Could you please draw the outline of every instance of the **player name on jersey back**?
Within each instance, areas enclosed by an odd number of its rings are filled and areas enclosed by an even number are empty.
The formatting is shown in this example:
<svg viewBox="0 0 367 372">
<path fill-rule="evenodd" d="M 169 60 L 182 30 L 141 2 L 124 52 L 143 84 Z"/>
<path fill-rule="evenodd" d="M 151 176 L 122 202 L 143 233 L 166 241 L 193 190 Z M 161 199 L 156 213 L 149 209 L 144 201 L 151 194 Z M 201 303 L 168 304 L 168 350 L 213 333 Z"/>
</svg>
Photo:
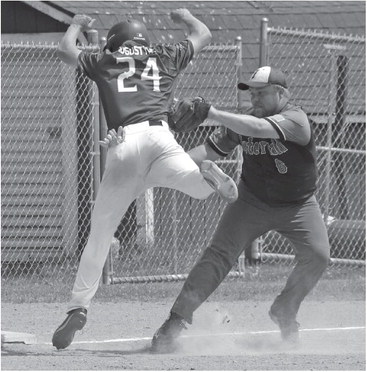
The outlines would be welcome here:
<svg viewBox="0 0 367 372">
<path fill-rule="evenodd" d="M 120 47 L 117 52 L 124 55 L 129 56 L 139 56 L 153 54 L 154 52 L 154 48 L 140 45 L 139 46 L 135 45 L 130 47 L 124 46 Z"/>
</svg>

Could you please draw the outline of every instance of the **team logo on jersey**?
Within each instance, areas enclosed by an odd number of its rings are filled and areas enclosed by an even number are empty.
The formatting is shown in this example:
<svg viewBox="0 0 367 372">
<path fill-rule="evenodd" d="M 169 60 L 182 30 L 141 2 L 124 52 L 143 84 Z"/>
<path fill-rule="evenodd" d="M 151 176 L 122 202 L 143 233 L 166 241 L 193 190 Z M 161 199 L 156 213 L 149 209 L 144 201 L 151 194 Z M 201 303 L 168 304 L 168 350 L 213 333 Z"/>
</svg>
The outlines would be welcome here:
<svg viewBox="0 0 367 372">
<path fill-rule="evenodd" d="M 258 141 L 254 141 L 252 137 L 248 137 L 246 141 L 242 141 L 242 147 L 245 154 L 250 155 L 264 155 L 268 153 L 272 156 L 280 155 L 288 151 L 288 148 L 282 143 L 279 140 L 271 139 L 271 142 L 262 140 Z"/>
<path fill-rule="evenodd" d="M 284 174 L 287 173 L 288 168 L 287 167 L 284 162 L 276 158 L 275 159 L 275 164 L 277 169 L 280 174 Z"/>
</svg>

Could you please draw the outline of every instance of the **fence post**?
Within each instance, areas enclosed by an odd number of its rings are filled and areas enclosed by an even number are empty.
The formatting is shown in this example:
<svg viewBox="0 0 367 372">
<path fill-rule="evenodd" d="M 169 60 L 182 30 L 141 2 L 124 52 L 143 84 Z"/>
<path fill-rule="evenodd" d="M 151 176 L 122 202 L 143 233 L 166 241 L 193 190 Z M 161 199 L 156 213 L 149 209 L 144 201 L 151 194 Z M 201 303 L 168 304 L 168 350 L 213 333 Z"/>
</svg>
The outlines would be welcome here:
<svg viewBox="0 0 367 372">
<path fill-rule="evenodd" d="M 259 67 L 268 65 L 268 22 L 269 22 L 268 18 L 262 18 L 261 22 L 260 35 L 260 44 L 259 63 Z"/>
<path fill-rule="evenodd" d="M 99 138 L 105 138 L 107 134 L 107 126 L 105 117 L 102 104 L 101 99 L 99 99 L 99 124 L 100 122 L 99 129 Z M 101 148 L 100 167 L 101 165 L 101 178 L 103 174 L 105 167 L 107 150 L 105 148 Z M 106 37 L 101 37 L 99 41 L 99 44 L 100 50 L 104 50 L 103 49 L 106 44 Z"/>
<path fill-rule="evenodd" d="M 268 65 L 268 25 L 269 19 L 265 17 L 261 19 L 260 36 L 260 41 L 259 62 L 259 67 Z M 253 241 L 249 247 L 245 247 L 245 255 L 251 267 L 254 263 L 256 267 L 261 260 L 263 240 L 261 236 Z M 256 274 L 258 269 L 256 268 Z"/>
<path fill-rule="evenodd" d="M 112 239 L 109 252 L 107 256 L 106 261 L 103 268 L 102 277 L 102 284 L 110 284 L 112 279 L 113 271 L 113 266 L 112 251 L 111 246 L 115 239 Z M 100 97 L 99 99 L 99 111 L 98 115 L 99 121 L 99 126 L 100 127 L 96 128 L 98 139 L 105 138 L 107 134 L 107 126 L 102 104 Z M 101 180 L 105 169 L 107 150 L 103 148 L 100 148 L 100 175 Z M 106 37 L 100 37 L 99 44 L 100 50 L 104 50 L 103 49 L 106 43 Z M 99 146 L 98 141 L 97 142 L 97 146 Z"/>
<path fill-rule="evenodd" d="M 238 51 L 236 60 L 235 64 L 236 68 L 236 78 L 237 106 L 237 111 L 240 112 L 241 105 L 242 99 L 242 95 L 241 90 L 237 89 L 237 84 L 241 81 L 243 72 L 242 69 L 242 39 L 240 35 L 235 38 L 235 43 L 237 47 Z M 241 159 L 242 161 L 242 150 L 240 146 L 237 146 L 236 151 L 237 166 L 236 173 L 236 178 L 235 180 L 237 184 L 240 179 L 242 168 Z M 245 277 L 245 255 L 243 251 L 238 259 L 238 269 L 240 276 Z"/>
<path fill-rule="evenodd" d="M 177 216 L 177 195 L 178 191 L 174 190 L 172 190 L 173 194 L 172 195 L 172 230 L 173 228 L 172 237 L 173 241 L 172 245 L 173 255 L 173 265 L 174 274 L 179 274 L 178 269 L 178 253 L 179 249 L 178 238 L 178 221 L 179 223 Z"/>
<path fill-rule="evenodd" d="M 238 51 L 236 60 L 235 64 L 236 68 L 236 76 L 237 80 L 236 82 L 237 102 L 236 107 L 238 112 L 240 112 L 241 105 L 242 99 L 242 91 L 238 89 L 237 90 L 237 85 L 242 79 L 242 73 L 243 75 L 242 66 L 243 66 L 242 61 L 242 40 L 241 36 L 237 36 L 235 39 L 235 43 L 237 47 Z M 239 182 L 242 169 L 242 149 L 238 146 L 236 149 L 236 156 L 237 162 L 236 177 L 235 181 L 238 183 Z"/>
<path fill-rule="evenodd" d="M 92 201 L 93 207 L 99 187 L 101 178 L 100 159 L 100 153 L 98 141 L 99 139 L 99 97 L 98 90 L 95 84 L 92 85 L 93 95 L 93 104 L 92 102 L 93 110 L 93 147 L 92 154 L 93 158 L 92 162 L 93 166 L 93 184 Z M 89 30 L 87 33 L 87 38 L 89 43 L 93 45 L 98 45 L 98 34 L 97 30 Z"/>
<path fill-rule="evenodd" d="M 242 77 L 242 40 L 241 36 L 237 36 L 235 39 L 235 43 L 237 47 L 238 51 L 236 60 L 235 64 L 236 68 L 236 76 L 237 80 L 236 82 L 237 102 L 237 109 L 239 109 L 241 105 L 242 95 L 241 96 L 241 91 L 237 88 L 237 84 L 241 81 Z"/>
<path fill-rule="evenodd" d="M 330 57 L 330 61 L 328 99 L 328 108 L 327 113 L 328 117 L 327 124 L 327 143 L 326 145 L 327 149 L 326 172 L 325 202 L 325 208 L 324 219 L 326 224 L 328 224 L 328 219 L 330 212 L 330 204 L 332 168 L 332 158 L 333 136 L 333 124 L 335 116 L 335 107 L 334 102 L 335 94 L 336 78 L 335 74 L 336 70 L 336 66 L 335 49 L 337 49 L 335 45 L 324 44 L 324 46 L 329 52 Z"/>
<path fill-rule="evenodd" d="M 336 67 L 337 71 L 336 82 L 336 96 L 335 119 L 333 135 L 333 147 L 341 148 L 345 148 L 345 116 L 347 100 L 348 57 L 344 55 L 338 55 L 336 58 Z M 346 189 L 347 185 L 345 178 L 345 168 L 344 153 L 335 152 L 333 159 L 333 166 L 335 170 L 335 182 L 337 191 L 337 195 L 340 208 L 339 214 L 341 219 L 348 219 L 347 193 Z"/>
<path fill-rule="evenodd" d="M 104 134 L 102 133 L 104 118 L 101 102 L 96 84 L 93 84 L 93 94 L 94 98 L 93 107 L 93 149 L 92 153 L 93 157 L 93 195 L 92 199 L 93 207 L 98 192 L 104 169 L 105 159 L 105 153 L 101 149 L 99 143 L 100 138 L 104 138 Z M 103 269 L 102 278 L 103 284 L 108 284 L 111 273 L 110 266 L 111 268 L 111 250 L 110 250 L 105 264 Z M 99 44 L 98 31 L 94 29 L 87 31 L 87 39 L 89 43 L 95 46 L 100 46 Z"/>
</svg>

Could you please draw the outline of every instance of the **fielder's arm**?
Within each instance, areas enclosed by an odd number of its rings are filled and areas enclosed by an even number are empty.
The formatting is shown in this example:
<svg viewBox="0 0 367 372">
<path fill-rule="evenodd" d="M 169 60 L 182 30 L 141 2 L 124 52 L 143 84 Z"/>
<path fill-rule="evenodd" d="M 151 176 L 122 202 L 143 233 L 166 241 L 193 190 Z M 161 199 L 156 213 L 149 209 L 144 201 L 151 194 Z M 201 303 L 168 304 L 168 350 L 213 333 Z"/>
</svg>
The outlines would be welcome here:
<svg viewBox="0 0 367 372">
<path fill-rule="evenodd" d="M 184 23 L 188 28 L 189 34 L 187 38 L 192 42 L 194 49 L 194 56 L 198 54 L 203 48 L 209 44 L 212 38 L 212 34 L 207 26 L 191 14 L 186 8 L 181 8 L 171 12 L 171 17 L 174 23 Z"/>
<path fill-rule="evenodd" d="M 217 153 L 207 144 L 202 144 L 192 149 L 187 152 L 197 165 L 200 166 L 201 162 L 204 160 L 209 160 L 214 161 L 220 158 L 221 156 Z"/>
<path fill-rule="evenodd" d="M 58 57 L 65 63 L 72 66 L 78 66 L 78 57 L 81 52 L 76 46 L 76 42 L 80 32 L 82 32 L 90 28 L 95 20 L 90 17 L 85 15 L 75 15 L 69 27 L 63 37 L 59 45 L 58 50 Z"/>
<path fill-rule="evenodd" d="M 216 121 L 222 123 L 222 125 L 241 135 L 249 136 L 259 138 L 269 138 L 278 139 L 280 138 L 278 132 L 274 128 L 267 120 L 250 115 L 236 114 L 219 110 L 211 106 L 208 114 L 208 118 Z"/>
</svg>

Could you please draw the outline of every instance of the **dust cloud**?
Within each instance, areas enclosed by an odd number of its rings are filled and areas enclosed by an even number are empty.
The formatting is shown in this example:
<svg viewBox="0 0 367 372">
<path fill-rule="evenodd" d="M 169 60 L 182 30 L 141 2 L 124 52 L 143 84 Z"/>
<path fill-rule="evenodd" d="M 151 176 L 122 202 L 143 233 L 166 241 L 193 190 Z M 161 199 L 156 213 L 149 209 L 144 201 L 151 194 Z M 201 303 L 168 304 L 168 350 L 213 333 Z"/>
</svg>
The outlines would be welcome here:
<svg viewBox="0 0 367 372">
<path fill-rule="evenodd" d="M 286 345 L 280 341 L 280 334 L 277 332 L 266 334 L 255 334 L 250 332 L 245 329 L 239 329 L 236 325 L 236 319 L 227 309 L 221 308 L 217 308 L 214 310 L 206 313 L 194 319 L 193 325 L 189 326 L 187 331 L 183 333 L 180 339 L 180 352 L 192 355 L 229 355 L 252 354 L 264 354 L 294 350 L 295 345 Z"/>
</svg>

